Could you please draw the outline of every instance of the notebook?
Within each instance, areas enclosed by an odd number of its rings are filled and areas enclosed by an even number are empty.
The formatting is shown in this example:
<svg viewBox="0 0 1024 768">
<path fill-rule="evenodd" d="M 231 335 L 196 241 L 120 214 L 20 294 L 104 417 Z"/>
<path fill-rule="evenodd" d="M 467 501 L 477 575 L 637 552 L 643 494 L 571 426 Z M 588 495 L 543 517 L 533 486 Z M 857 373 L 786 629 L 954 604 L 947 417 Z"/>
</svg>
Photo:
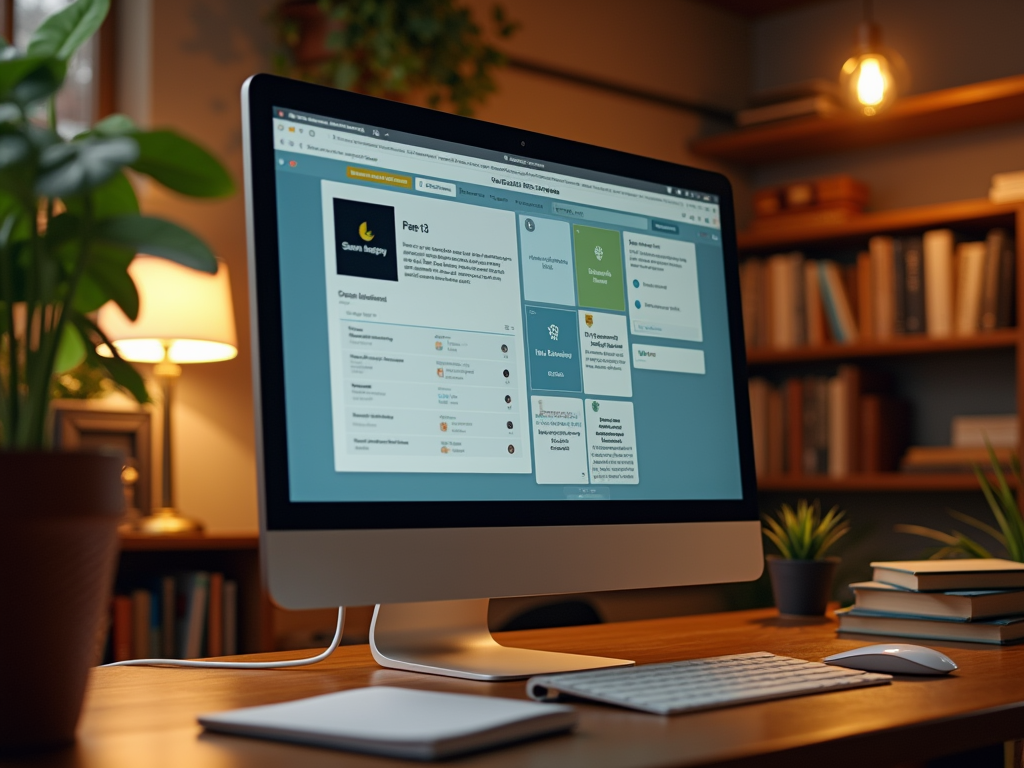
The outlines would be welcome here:
<svg viewBox="0 0 1024 768">
<path fill-rule="evenodd" d="M 873 580 L 912 590 L 923 591 L 986 590 L 1024 588 L 1024 564 L 1000 559 L 963 559 L 949 560 L 871 562 L 874 572 Z"/>
<path fill-rule="evenodd" d="M 200 715 L 198 720 L 207 730 L 403 758 L 423 760 L 441 759 L 572 729 L 578 719 L 573 707 L 493 697 L 433 692 L 385 686 L 377 686 L 333 693 L 289 702 Z"/>
</svg>

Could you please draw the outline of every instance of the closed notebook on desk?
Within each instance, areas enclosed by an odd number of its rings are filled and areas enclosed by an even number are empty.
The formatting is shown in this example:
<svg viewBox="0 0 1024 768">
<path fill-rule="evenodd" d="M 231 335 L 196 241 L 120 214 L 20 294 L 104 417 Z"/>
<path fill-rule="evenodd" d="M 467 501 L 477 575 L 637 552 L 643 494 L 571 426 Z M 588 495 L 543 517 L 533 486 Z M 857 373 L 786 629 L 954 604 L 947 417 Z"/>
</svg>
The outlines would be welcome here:
<svg viewBox="0 0 1024 768">
<path fill-rule="evenodd" d="M 338 692 L 294 701 L 202 715 L 197 719 L 207 730 L 403 758 L 424 760 L 441 759 L 571 729 L 576 724 L 577 714 L 571 707 L 492 697 L 415 690 L 385 686 L 378 686 Z"/>
</svg>

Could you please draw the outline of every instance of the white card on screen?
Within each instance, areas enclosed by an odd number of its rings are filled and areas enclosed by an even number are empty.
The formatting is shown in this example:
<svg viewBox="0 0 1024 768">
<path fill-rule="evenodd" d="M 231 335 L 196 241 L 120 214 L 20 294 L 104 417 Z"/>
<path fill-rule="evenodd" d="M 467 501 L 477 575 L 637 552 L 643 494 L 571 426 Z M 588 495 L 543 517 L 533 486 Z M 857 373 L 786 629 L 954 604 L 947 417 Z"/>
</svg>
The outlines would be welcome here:
<svg viewBox="0 0 1024 768">
<path fill-rule="evenodd" d="M 822 660 L 827 664 L 870 672 L 879 672 L 891 674 L 922 675 L 938 675 L 947 674 L 959 668 L 954 662 L 939 651 L 918 645 L 892 643 L 866 646 L 832 655 Z"/>
<path fill-rule="evenodd" d="M 575 726 L 578 717 L 572 707 L 493 697 L 433 692 L 385 686 L 376 686 L 333 693 L 289 702 L 200 715 L 197 719 L 207 730 L 409 759 L 429 760 L 445 758 L 568 730 Z"/>
</svg>

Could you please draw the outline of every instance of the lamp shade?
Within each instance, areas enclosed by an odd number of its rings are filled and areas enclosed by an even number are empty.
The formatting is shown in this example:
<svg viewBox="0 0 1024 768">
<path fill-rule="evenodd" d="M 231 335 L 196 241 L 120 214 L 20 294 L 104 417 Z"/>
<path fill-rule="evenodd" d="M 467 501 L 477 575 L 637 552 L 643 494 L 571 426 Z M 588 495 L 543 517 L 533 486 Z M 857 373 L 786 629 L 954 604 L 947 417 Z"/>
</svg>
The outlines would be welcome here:
<svg viewBox="0 0 1024 768">
<path fill-rule="evenodd" d="M 138 255 L 127 269 L 139 291 L 140 309 L 136 322 L 129 320 L 114 302 L 108 302 L 99 310 L 98 324 L 114 345 L 121 356 L 129 361 L 155 363 L 163 361 L 166 349 L 169 361 L 175 363 L 215 362 L 234 358 L 238 352 L 228 269 L 226 264 L 218 260 L 218 272 L 213 275 L 196 271 L 157 257 Z M 110 350 L 103 344 L 96 350 L 102 355 L 111 356 Z"/>
</svg>

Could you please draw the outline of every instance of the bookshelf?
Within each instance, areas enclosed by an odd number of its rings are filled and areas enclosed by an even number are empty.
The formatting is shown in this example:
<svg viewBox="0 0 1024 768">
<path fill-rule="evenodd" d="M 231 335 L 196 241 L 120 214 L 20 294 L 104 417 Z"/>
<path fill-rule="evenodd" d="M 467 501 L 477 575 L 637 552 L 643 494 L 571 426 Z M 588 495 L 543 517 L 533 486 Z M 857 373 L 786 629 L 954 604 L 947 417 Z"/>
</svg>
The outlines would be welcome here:
<svg viewBox="0 0 1024 768">
<path fill-rule="evenodd" d="M 931 228 L 949 227 L 960 233 L 981 238 L 991 227 L 1004 227 L 1012 232 L 1016 246 L 1016 326 L 960 337 L 937 339 L 919 335 L 897 337 L 889 341 L 797 347 L 788 349 L 755 348 L 748 352 L 748 365 L 752 374 L 762 376 L 783 376 L 796 371 L 849 361 L 955 355 L 959 353 L 986 354 L 1010 351 L 1014 356 L 1014 389 L 1022 435 L 1024 430 L 1024 333 L 1024 203 L 994 204 L 986 200 L 970 200 L 863 214 L 842 224 L 745 232 L 737 236 L 741 259 L 790 250 L 834 248 L 838 250 L 865 249 L 868 238 L 877 234 L 893 235 L 918 234 Z M 793 473 L 758 478 L 758 488 L 763 492 L 933 492 L 977 490 L 977 480 L 970 473 L 889 473 L 853 474 L 839 478 L 822 475 Z"/>
<path fill-rule="evenodd" d="M 774 122 L 697 139 L 690 145 L 694 153 L 709 158 L 748 165 L 757 165 L 865 147 L 876 146 L 946 134 L 1024 119 L 1024 74 L 906 97 L 899 100 L 885 113 L 871 117 L 844 112 L 822 117 L 812 116 Z"/>
<path fill-rule="evenodd" d="M 220 534 L 196 534 L 165 536 L 124 533 L 120 537 L 120 552 L 115 585 L 115 594 L 127 594 L 137 587 L 147 587 L 156 579 L 165 575 L 197 570 L 221 572 L 238 583 L 238 636 L 240 653 L 253 653 L 274 650 L 274 630 L 271 606 L 261 587 L 259 564 L 259 537 L 256 533 Z"/>
</svg>

